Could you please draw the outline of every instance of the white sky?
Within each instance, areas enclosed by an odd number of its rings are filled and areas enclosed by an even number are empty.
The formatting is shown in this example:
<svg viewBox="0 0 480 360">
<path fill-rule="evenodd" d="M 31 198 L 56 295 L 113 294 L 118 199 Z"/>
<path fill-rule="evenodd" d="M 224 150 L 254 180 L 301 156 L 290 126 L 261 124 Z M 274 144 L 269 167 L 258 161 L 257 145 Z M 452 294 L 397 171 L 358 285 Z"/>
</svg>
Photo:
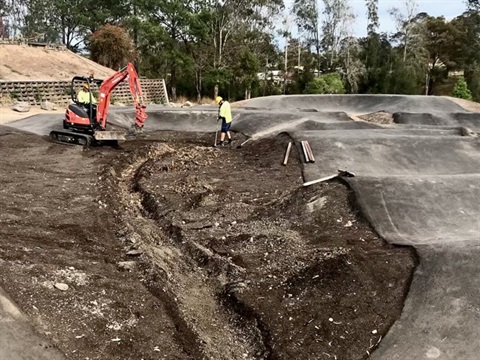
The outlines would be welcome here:
<svg viewBox="0 0 480 360">
<path fill-rule="evenodd" d="M 463 13 L 467 9 L 464 0 L 417 0 L 418 8 L 418 12 L 425 12 L 432 16 L 443 16 L 447 19 L 451 19 Z M 393 32 L 395 29 L 395 25 L 393 20 L 388 11 L 393 7 L 397 7 L 403 10 L 403 1 L 399 0 L 379 0 L 379 10 L 380 32 Z M 357 17 L 354 26 L 354 31 L 356 36 L 365 36 L 367 32 L 367 20 L 365 0 L 349 0 L 351 6 Z M 284 0 L 287 9 L 291 9 L 294 0 Z M 292 31 L 293 35 L 298 36 L 294 25 Z M 283 40 L 279 39 L 279 43 L 282 47 L 284 43 Z M 321 4 L 322 0 L 317 0 Z"/>
</svg>

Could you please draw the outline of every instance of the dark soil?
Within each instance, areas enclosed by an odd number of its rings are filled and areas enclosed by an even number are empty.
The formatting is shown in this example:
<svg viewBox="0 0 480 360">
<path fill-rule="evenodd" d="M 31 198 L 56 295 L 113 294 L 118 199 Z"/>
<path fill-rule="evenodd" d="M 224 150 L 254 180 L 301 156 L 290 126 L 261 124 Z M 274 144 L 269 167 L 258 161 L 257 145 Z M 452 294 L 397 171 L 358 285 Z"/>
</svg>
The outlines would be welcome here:
<svg viewBox="0 0 480 360">
<path fill-rule="evenodd" d="M 335 181 L 306 188 L 302 187 L 300 156 L 294 148 L 288 167 L 281 166 L 288 137 L 249 142 L 241 150 L 233 146 L 213 149 L 213 134 L 160 132 L 143 139 L 124 143 L 119 149 L 78 147 L 53 144 L 34 135 L 4 134 L 0 138 L 0 177 L 2 184 L 0 227 L 0 285 L 32 320 L 37 330 L 49 338 L 71 359 L 364 359 L 371 353 L 401 312 L 415 262 L 414 250 L 386 245 L 357 211 L 353 195 L 346 185 Z M 53 285 L 59 282 L 69 285 L 68 291 L 57 290 Z"/>
<path fill-rule="evenodd" d="M 358 118 L 359 118 L 365 121 L 377 124 L 383 124 L 385 125 L 394 123 L 393 118 L 393 114 L 381 111 L 377 112 L 358 116 Z"/>
</svg>

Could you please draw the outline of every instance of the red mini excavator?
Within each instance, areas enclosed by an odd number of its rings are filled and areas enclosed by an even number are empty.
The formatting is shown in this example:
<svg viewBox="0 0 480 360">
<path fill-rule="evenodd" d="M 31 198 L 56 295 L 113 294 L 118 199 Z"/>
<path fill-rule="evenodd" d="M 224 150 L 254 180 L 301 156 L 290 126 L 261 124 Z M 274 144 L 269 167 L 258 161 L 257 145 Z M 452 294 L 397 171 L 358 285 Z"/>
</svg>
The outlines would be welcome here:
<svg viewBox="0 0 480 360">
<path fill-rule="evenodd" d="M 130 133 L 136 133 L 142 130 L 147 117 L 146 110 L 146 106 L 144 102 L 138 75 L 133 65 L 130 63 L 125 67 L 105 80 L 77 76 L 72 79 L 71 86 L 72 104 L 68 105 L 63 123 L 64 131 L 51 131 L 50 136 L 58 142 L 82 145 L 115 143 L 119 140 L 126 140 L 125 133 L 114 131 L 106 131 L 107 121 L 111 95 L 116 86 L 124 80 L 128 79 L 131 94 L 132 94 L 136 111 L 135 122 L 129 130 Z M 90 99 L 89 103 L 80 103 L 77 98 L 74 87 L 79 81 L 88 84 L 88 88 Z M 93 96 L 91 90 L 91 84 L 99 84 L 98 104 L 92 104 Z"/>
</svg>

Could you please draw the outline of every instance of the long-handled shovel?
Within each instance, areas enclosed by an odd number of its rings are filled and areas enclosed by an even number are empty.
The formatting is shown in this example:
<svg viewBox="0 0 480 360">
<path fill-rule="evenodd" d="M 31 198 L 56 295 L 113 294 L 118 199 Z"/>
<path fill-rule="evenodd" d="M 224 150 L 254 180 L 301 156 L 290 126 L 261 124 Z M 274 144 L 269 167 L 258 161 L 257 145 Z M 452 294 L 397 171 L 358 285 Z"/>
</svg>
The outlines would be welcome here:
<svg viewBox="0 0 480 360">
<path fill-rule="evenodd" d="M 333 179 L 337 177 L 355 177 L 355 174 L 349 171 L 345 170 L 338 170 L 338 172 L 339 173 L 332 175 L 319 179 L 304 183 L 303 185 L 304 187 L 316 184 L 322 182 L 327 181 Z"/>
<path fill-rule="evenodd" d="M 215 147 L 217 147 L 218 135 L 218 127 L 215 133 L 215 141 L 213 147 L 217 148 Z M 220 125 L 221 127 L 221 124 Z"/>
<path fill-rule="evenodd" d="M 217 147 L 218 133 L 218 128 L 215 133 L 215 142 L 213 146 L 213 147 Z"/>
</svg>

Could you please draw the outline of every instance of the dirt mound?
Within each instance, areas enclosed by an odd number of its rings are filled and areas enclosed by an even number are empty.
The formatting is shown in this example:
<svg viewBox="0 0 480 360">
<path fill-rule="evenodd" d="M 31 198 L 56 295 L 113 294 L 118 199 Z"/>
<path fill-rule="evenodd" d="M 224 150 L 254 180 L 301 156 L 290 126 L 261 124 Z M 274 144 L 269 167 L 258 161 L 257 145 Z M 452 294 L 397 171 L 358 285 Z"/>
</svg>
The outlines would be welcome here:
<svg viewBox="0 0 480 360">
<path fill-rule="evenodd" d="M 384 112 L 380 111 L 381 112 L 377 112 L 358 116 L 359 119 L 369 122 L 379 124 L 392 124 L 393 122 L 393 117 L 391 113 Z"/>
<path fill-rule="evenodd" d="M 88 76 L 90 72 L 94 72 L 96 78 L 106 78 L 115 72 L 114 70 L 107 68 L 67 50 L 66 51 L 19 45 L 0 45 L 0 81 L 23 81 L 27 80 L 36 81 L 51 81 L 70 80 L 74 75 L 84 76 Z"/>
<path fill-rule="evenodd" d="M 168 144 L 151 144 L 139 152 L 134 150 L 135 160 L 122 156 L 114 161 L 114 171 L 108 173 L 112 197 L 106 200 L 118 213 L 117 222 L 125 239 L 142 239 L 134 243 L 151 256 L 153 268 L 158 273 L 145 282 L 152 293 L 160 293 L 174 305 L 176 313 L 187 326 L 190 344 L 195 344 L 196 353 L 212 359 L 276 359 L 307 358 L 313 354 L 320 358 L 361 359 L 374 349 L 400 312 L 414 262 L 411 251 L 386 245 L 352 207 L 352 193 L 343 185 L 336 182 L 309 189 L 298 188 L 301 182 L 298 151 L 292 154 L 290 167 L 281 167 L 281 155 L 288 138 L 284 136 L 252 143 L 240 151 L 228 148 L 212 149 L 207 138 L 198 134 L 190 136 L 186 143 L 177 139 L 186 135 L 161 133 Z"/>
<path fill-rule="evenodd" d="M 158 359 L 159 354 L 169 359 L 308 359 L 365 359 L 399 315 L 414 263 L 412 251 L 384 244 L 352 206 L 352 194 L 344 184 L 332 182 L 307 189 L 301 187 L 300 159 L 297 150 L 292 153 L 289 167 L 280 165 L 287 137 L 252 142 L 242 148 L 212 148 L 212 134 L 162 132 L 149 135 L 151 139 L 128 142 L 120 149 L 96 148 L 86 149 L 49 143 L 38 136 L 10 133 L 4 127 L 0 147 L 3 189 L 0 235 L 0 284 L 31 318 L 38 332 L 47 337 L 70 359 Z M 56 283 L 68 284 L 68 291 L 57 290 Z"/>
</svg>

